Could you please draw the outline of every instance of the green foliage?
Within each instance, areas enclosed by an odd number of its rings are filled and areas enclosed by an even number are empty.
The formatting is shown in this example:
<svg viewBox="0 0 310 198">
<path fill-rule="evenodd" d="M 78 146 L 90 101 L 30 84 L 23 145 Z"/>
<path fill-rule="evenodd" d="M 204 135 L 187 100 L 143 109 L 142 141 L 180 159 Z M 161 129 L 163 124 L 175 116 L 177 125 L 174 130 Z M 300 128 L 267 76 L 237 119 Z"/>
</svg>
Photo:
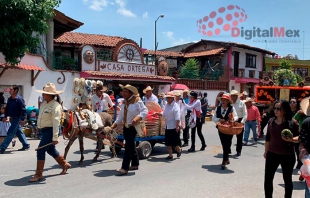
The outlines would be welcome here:
<svg viewBox="0 0 310 198">
<path fill-rule="evenodd" d="M 274 73 L 274 79 L 277 85 L 282 86 L 284 85 L 284 80 L 289 80 L 290 86 L 297 86 L 297 81 L 296 76 L 293 72 L 293 71 L 286 69 L 277 69 Z"/>
<path fill-rule="evenodd" d="M 194 58 L 191 58 L 187 60 L 184 65 L 182 65 L 180 76 L 181 78 L 194 79 L 199 79 L 199 61 Z"/>
<path fill-rule="evenodd" d="M 299 83 L 303 81 L 303 79 L 299 74 L 295 74 L 295 76 L 298 84 Z"/>
<path fill-rule="evenodd" d="M 61 4 L 61 0 L 1 0 L 0 5 L 0 22 L 0 52 L 2 52 L 5 57 L 6 62 L 14 65 L 20 62 L 19 58 L 23 58 L 24 54 L 28 49 L 36 47 L 40 43 L 39 35 L 43 34 L 48 32 L 49 28 L 47 21 L 53 17 L 54 11 L 53 9 Z"/>
<path fill-rule="evenodd" d="M 280 65 L 279 69 L 286 69 L 291 70 L 292 69 L 292 65 L 290 61 L 285 59 L 284 59 L 280 61 Z"/>
</svg>

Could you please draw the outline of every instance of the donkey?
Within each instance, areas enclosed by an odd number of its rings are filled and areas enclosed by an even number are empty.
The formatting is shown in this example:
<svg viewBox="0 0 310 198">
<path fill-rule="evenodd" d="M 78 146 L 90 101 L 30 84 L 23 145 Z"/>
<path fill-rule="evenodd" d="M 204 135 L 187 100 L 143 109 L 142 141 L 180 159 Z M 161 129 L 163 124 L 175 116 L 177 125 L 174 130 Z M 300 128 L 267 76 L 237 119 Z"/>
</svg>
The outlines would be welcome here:
<svg viewBox="0 0 310 198">
<path fill-rule="evenodd" d="M 100 134 L 104 132 L 104 127 L 111 126 L 112 124 L 112 118 L 110 114 L 103 112 L 101 113 L 91 112 L 92 115 L 95 119 L 98 126 L 96 130 L 89 128 L 89 124 L 84 115 L 83 116 L 83 111 L 86 112 L 83 110 L 73 111 L 69 110 L 69 111 L 63 113 L 62 122 L 62 124 L 64 128 L 63 135 L 69 138 L 69 142 L 65 149 L 64 157 L 66 160 L 66 157 L 71 146 L 78 137 L 79 141 L 81 156 L 79 163 L 80 166 L 83 162 L 84 158 L 83 151 L 84 153 L 83 138 L 86 137 L 95 140 L 96 140 L 96 137 L 92 136 L 92 131 L 96 131 L 96 134 Z M 102 137 L 97 135 L 98 149 L 96 155 L 93 159 L 93 162 L 97 161 L 98 158 L 101 152 L 102 147 L 103 143 L 102 141 L 103 139 Z"/>
</svg>

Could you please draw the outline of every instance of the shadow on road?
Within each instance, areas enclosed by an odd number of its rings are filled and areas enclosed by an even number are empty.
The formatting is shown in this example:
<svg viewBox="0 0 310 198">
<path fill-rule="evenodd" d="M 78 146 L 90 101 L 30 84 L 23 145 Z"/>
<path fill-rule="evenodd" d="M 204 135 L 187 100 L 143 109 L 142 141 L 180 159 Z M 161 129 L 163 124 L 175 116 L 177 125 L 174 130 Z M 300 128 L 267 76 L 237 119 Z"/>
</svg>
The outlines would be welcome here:
<svg viewBox="0 0 310 198">
<path fill-rule="evenodd" d="M 122 176 L 124 177 L 129 176 L 134 176 L 135 174 L 135 172 L 128 172 L 128 174 L 124 175 L 119 175 L 119 173 L 115 170 L 102 170 L 100 171 L 94 171 L 94 176 L 99 177 L 104 177 L 119 176 L 117 177 Z"/>
<path fill-rule="evenodd" d="M 178 158 L 174 158 L 171 160 L 166 160 L 165 157 L 159 158 L 153 157 L 151 157 L 147 159 L 147 161 L 154 162 L 161 162 L 170 163 L 175 160 Z"/>
<path fill-rule="evenodd" d="M 220 153 L 216 155 L 213 157 L 218 158 L 222 159 L 223 158 L 223 154 Z M 236 159 L 238 159 L 238 156 L 234 155 L 229 155 L 229 158 Z"/>
<path fill-rule="evenodd" d="M 293 190 L 305 190 L 305 184 L 306 186 L 305 182 L 297 181 L 293 181 Z M 277 184 L 280 186 L 284 188 L 285 186 L 285 184 Z"/>
<path fill-rule="evenodd" d="M 49 175 L 43 176 L 43 179 L 41 181 L 37 182 L 29 183 L 29 179 L 34 175 L 26 176 L 22 178 L 11 180 L 8 181 L 4 183 L 5 185 L 10 186 L 24 186 L 35 185 L 39 185 L 46 184 L 45 182 L 47 178 L 58 176 L 62 176 L 63 175 L 55 174 L 53 175 Z"/>
<path fill-rule="evenodd" d="M 234 171 L 226 168 L 227 169 L 222 170 L 220 165 L 202 165 L 202 168 L 205 169 L 206 169 L 210 172 L 221 174 L 230 174 L 234 173 Z"/>
</svg>

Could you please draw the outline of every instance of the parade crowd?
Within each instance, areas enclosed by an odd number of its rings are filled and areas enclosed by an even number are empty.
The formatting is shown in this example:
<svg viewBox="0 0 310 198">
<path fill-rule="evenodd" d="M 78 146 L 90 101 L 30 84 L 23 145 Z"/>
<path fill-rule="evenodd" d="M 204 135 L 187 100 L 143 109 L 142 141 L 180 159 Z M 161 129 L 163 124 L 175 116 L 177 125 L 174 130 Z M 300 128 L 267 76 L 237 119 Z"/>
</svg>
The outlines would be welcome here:
<svg viewBox="0 0 310 198">
<path fill-rule="evenodd" d="M 304 98 L 301 102 L 292 97 L 289 101 L 276 101 L 267 109 L 261 115 L 259 110 L 254 104 L 254 100 L 245 93 L 240 94 L 237 90 L 231 90 L 231 92 L 218 95 L 212 118 L 216 125 L 222 147 L 223 157 L 220 168 L 224 170 L 230 163 L 229 157 L 232 153 L 232 145 L 233 135 L 221 132 L 218 125 L 230 122 L 242 123 L 244 127 L 242 131 L 236 135 L 237 143 L 235 156 L 241 157 L 243 146 L 256 145 L 259 138 L 265 138 L 265 151 L 263 156 L 266 160 L 265 165 L 265 180 L 264 185 L 265 197 L 272 197 L 273 191 L 273 181 L 276 170 L 281 165 L 285 189 L 285 198 L 292 197 L 293 188 L 292 173 L 296 163 L 296 169 L 300 169 L 303 164 L 301 160 L 308 156 L 310 149 L 310 117 L 309 98 Z M 137 134 L 136 126 L 148 115 L 147 102 L 156 102 L 163 110 L 154 114 L 154 116 L 162 116 L 165 120 L 165 145 L 168 151 L 168 156 L 164 159 L 172 161 L 174 150 L 176 154 L 176 158 L 180 158 L 183 151 L 182 148 L 190 146 L 188 152 L 196 152 L 196 131 L 201 143 L 200 151 L 205 151 L 207 144 L 202 132 L 202 127 L 209 109 L 209 105 L 206 92 L 200 97 L 196 91 L 184 90 L 159 94 L 157 98 L 153 93 L 153 89 L 149 86 L 143 90 L 144 96 L 140 97 L 137 88 L 129 84 L 125 86 L 120 84 L 122 100 L 120 107 L 120 113 L 110 128 L 114 129 L 123 122 L 123 132 L 125 140 L 125 151 L 121 168 L 116 170 L 121 175 L 126 175 L 129 170 L 139 170 L 139 157 L 137 152 L 135 138 Z M 37 166 L 36 173 L 28 182 L 36 182 L 42 179 L 46 153 L 53 157 L 62 168 L 61 174 L 65 174 L 71 166 L 57 150 L 55 146 L 58 142 L 59 128 L 63 109 L 61 100 L 59 95 L 64 91 L 57 91 L 54 83 L 49 83 L 41 90 L 37 90 L 42 96 L 37 125 L 42 136 L 37 150 Z M 26 111 L 24 99 L 18 94 L 19 86 L 11 86 L 9 98 L 5 104 L 1 104 L 0 139 L 0 154 L 4 154 L 10 143 L 14 147 L 15 143 L 13 139 L 15 135 L 24 146 L 17 151 L 29 150 L 30 146 L 21 128 L 25 123 Z M 115 105 L 116 100 L 112 91 L 99 84 L 96 88 L 91 103 L 92 110 L 97 113 L 106 112 Z M 285 136 L 281 133 L 285 130 L 289 130 L 291 135 Z M 305 197 L 309 197 L 309 190 L 306 185 Z M 304 176 L 300 175 L 299 180 L 303 182 Z M 252 130 L 252 141 L 250 141 L 250 134 Z M 267 133 L 263 134 L 265 126 Z M 183 141 L 181 141 L 181 131 Z"/>
</svg>

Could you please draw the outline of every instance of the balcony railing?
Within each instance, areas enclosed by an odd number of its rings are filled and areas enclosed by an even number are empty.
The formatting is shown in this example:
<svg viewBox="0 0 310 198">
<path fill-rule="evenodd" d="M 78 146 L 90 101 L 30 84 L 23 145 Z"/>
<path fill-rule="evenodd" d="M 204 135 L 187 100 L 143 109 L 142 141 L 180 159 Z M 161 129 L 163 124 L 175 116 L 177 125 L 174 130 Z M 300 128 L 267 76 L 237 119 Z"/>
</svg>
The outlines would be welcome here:
<svg viewBox="0 0 310 198">
<path fill-rule="evenodd" d="M 184 84 L 188 86 L 191 90 L 226 90 L 224 91 L 228 90 L 229 83 L 227 82 L 209 81 L 205 80 L 201 80 L 183 79 L 177 79 L 177 83 L 180 84 Z"/>
<path fill-rule="evenodd" d="M 51 54 L 53 62 L 52 68 L 56 70 L 65 70 L 76 71 L 80 71 L 79 63 L 78 59 L 73 58 L 66 55 L 61 54 L 61 52 L 55 51 Z"/>
<path fill-rule="evenodd" d="M 255 70 L 249 70 L 249 78 L 255 78 Z"/>
</svg>

